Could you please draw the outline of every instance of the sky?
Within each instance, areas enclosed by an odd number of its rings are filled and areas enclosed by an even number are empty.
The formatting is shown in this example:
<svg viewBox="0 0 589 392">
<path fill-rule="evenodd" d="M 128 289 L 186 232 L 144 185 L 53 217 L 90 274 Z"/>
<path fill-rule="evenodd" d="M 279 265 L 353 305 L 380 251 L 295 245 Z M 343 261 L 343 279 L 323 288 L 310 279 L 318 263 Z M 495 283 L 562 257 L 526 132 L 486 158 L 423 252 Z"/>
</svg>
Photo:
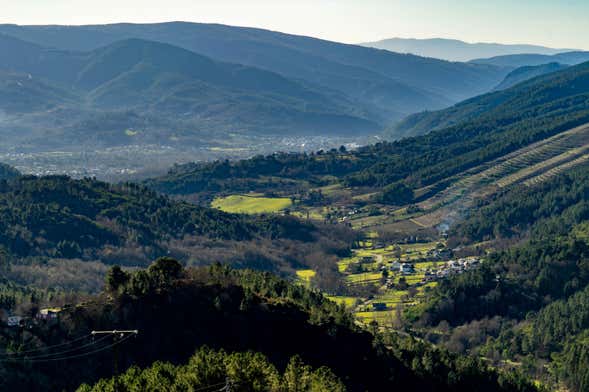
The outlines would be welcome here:
<svg viewBox="0 0 589 392">
<path fill-rule="evenodd" d="M 0 0 L 0 23 L 31 24 L 97 24 L 123 22 L 143 23 L 181 20 L 185 21 L 215 23 L 262 28 L 350 43 L 358 43 L 394 37 L 429 38 L 436 37 L 460 39 L 470 42 L 487 42 L 536 44 L 559 48 L 589 49 L 589 0 L 298 0 L 294 1 L 282 0 Z"/>
</svg>

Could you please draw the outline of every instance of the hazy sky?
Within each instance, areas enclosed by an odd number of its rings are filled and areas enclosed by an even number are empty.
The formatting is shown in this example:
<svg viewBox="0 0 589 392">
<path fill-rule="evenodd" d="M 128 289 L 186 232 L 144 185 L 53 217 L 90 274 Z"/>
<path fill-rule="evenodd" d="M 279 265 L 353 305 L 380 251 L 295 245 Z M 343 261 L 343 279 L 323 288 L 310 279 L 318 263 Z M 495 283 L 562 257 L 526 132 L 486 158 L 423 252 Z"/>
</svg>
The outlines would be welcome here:
<svg viewBox="0 0 589 392">
<path fill-rule="evenodd" d="M 234 25 L 258 27 L 352 43 L 369 41 L 396 36 L 424 38 L 433 37 L 447 37 L 471 41 L 541 44 L 554 47 L 589 49 L 589 0 L 360 0 L 104 0 L 0 0 L 0 23 L 35 24 L 77 24 L 126 22 L 155 22 L 176 20 L 220 23 Z"/>
</svg>

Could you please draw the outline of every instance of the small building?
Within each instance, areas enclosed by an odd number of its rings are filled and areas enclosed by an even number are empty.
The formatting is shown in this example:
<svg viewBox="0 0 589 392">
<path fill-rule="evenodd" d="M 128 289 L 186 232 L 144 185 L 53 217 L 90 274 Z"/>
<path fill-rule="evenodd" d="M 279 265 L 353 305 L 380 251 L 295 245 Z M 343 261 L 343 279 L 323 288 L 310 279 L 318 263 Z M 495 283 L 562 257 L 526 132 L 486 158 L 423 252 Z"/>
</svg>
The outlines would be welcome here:
<svg viewBox="0 0 589 392">
<path fill-rule="evenodd" d="M 360 259 L 360 263 L 365 264 L 371 263 L 374 262 L 374 257 L 372 256 L 364 256 Z"/>
<path fill-rule="evenodd" d="M 411 274 L 415 272 L 415 268 L 413 264 L 409 263 L 402 263 L 400 266 L 399 271 L 403 274 Z"/>
<path fill-rule="evenodd" d="M 372 304 L 372 306 L 374 311 L 383 311 L 387 310 L 387 306 L 386 303 L 382 303 L 378 302 L 377 304 L 376 302 Z"/>
<path fill-rule="evenodd" d="M 43 320 L 52 320 L 57 319 L 58 316 L 62 309 L 60 308 L 43 308 L 45 309 L 41 309 L 37 315 L 37 318 Z"/>
<path fill-rule="evenodd" d="M 7 325 L 10 327 L 15 327 L 20 326 L 23 321 L 24 321 L 23 317 L 19 316 L 9 316 L 6 321 Z"/>
<path fill-rule="evenodd" d="M 397 262 L 399 261 L 394 261 L 389 265 L 389 269 L 392 271 L 400 271 L 401 263 Z"/>
</svg>

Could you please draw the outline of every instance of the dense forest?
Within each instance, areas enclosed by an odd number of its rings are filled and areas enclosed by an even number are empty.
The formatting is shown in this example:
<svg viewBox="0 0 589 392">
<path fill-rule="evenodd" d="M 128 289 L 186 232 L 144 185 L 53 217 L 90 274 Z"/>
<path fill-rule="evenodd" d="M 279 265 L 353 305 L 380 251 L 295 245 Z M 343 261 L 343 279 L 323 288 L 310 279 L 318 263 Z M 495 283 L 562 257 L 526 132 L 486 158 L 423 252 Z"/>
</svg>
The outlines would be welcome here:
<svg viewBox="0 0 589 392">
<path fill-rule="evenodd" d="M 166 258 L 155 261 L 147 270 L 127 272 L 115 266 L 107 274 L 105 292 L 76 306 L 64 307 L 56 320 L 34 323 L 27 329 L 4 330 L 1 342 L 10 357 L 1 364 L 3 387 L 12 390 L 71 390 L 83 383 L 94 383 L 112 373 L 111 354 L 107 349 L 90 356 L 80 355 L 104 347 L 110 342 L 79 340 L 95 329 L 139 329 L 139 334 L 119 346 L 119 365 L 122 370 L 134 365 L 121 379 L 122 384 L 135 374 L 139 383 L 150 375 L 167 376 L 157 382 L 199 382 L 198 375 L 210 374 L 208 381 L 225 380 L 225 375 L 238 382 L 240 377 L 261 377 L 261 371 L 266 374 L 263 379 L 278 386 L 287 378 L 295 356 L 299 367 L 318 382 L 338 384 L 337 378 L 351 391 L 403 387 L 441 391 L 481 390 L 496 391 L 534 391 L 534 387 L 515 375 L 497 374 L 475 358 L 455 356 L 409 339 L 359 329 L 350 314 L 318 293 L 289 283 L 270 274 L 244 270 L 238 271 L 222 265 L 185 269 L 176 260 Z M 254 358 L 241 376 L 233 376 L 234 362 Z M 95 390 L 107 390 L 112 380 L 98 383 Z M 64 356 L 64 352 L 73 358 L 64 363 L 50 360 Z M 193 353 L 205 345 L 215 352 L 206 349 Z M 36 309 L 31 309 L 30 316 L 34 317 Z M 299 361 L 316 369 L 306 368 Z"/>
<path fill-rule="evenodd" d="M 148 265 L 150 259 L 166 255 L 174 256 L 186 264 L 199 265 L 217 261 L 229 263 L 237 267 L 272 271 L 279 274 L 291 272 L 295 268 L 312 266 L 320 271 L 318 279 L 333 287 L 338 269 L 321 267 L 329 263 L 330 257 L 346 255 L 358 235 L 345 227 L 322 224 L 315 224 L 285 215 L 234 215 L 184 202 L 174 201 L 142 186 L 130 183 L 115 185 L 88 179 L 76 180 L 59 176 L 41 178 L 25 176 L 0 183 L 0 252 L 2 263 L 7 266 L 7 273 L 13 282 L 24 285 L 91 291 L 98 289 L 105 266 L 114 263 L 135 267 Z"/>
<path fill-rule="evenodd" d="M 196 390 L 226 387 L 233 388 L 243 391 L 281 391 L 290 392 L 301 391 L 320 392 L 324 391 L 341 392 L 345 391 L 345 387 L 329 368 L 323 367 L 315 370 L 305 364 L 296 356 L 290 360 L 282 375 L 261 353 L 246 352 L 242 353 L 238 352 L 229 354 L 224 351 L 214 351 L 206 348 L 199 349 L 189 360 L 188 365 L 176 366 L 169 363 L 157 362 L 147 369 L 131 368 L 120 377 L 115 377 L 101 380 L 93 386 L 85 384 L 78 388 L 77 392 L 103 392 L 113 390 L 124 392 L 133 391 Z"/>
</svg>

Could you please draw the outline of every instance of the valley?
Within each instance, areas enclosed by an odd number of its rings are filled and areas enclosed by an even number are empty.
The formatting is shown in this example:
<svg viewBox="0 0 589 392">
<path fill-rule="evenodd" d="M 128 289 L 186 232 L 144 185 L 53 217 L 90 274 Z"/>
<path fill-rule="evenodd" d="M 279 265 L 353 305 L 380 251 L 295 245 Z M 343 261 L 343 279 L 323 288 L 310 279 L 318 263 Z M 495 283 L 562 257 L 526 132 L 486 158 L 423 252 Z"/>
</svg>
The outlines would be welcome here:
<svg viewBox="0 0 589 392">
<path fill-rule="evenodd" d="M 370 136 L 360 137 L 303 136 L 297 137 L 269 136 L 256 136 L 237 134 L 220 139 L 212 138 L 208 141 L 202 139 L 189 144 L 182 140 L 169 140 L 165 143 L 151 144 L 141 141 L 142 132 L 126 137 L 135 139 L 124 145 L 98 147 L 88 142 L 81 146 L 57 146 L 53 149 L 40 149 L 26 144 L 18 145 L 0 142 L 0 161 L 11 165 L 23 173 L 41 176 L 65 174 L 74 178 L 93 177 L 109 181 L 137 180 L 164 174 L 173 165 L 197 161 L 209 161 L 219 159 L 245 159 L 256 155 L 272 153 L 277 149 L 297 152 L 327 150 L 345 145 L 352 149 L 379 138 Z"/>
<path fill-rule="evenodd" d="M 102 392 L 176 391 L 323 392 L 406 390 L 445 392 L 589 392 L 589 61 L 589 52 L 537 45 L 473 44 L 451 39 L 393 39 L 358 45 L 258 28 L 193 22 L 95 24 L 91 25 L 0 25 L 0 64 L 0 390 Z"/>
</svg>

